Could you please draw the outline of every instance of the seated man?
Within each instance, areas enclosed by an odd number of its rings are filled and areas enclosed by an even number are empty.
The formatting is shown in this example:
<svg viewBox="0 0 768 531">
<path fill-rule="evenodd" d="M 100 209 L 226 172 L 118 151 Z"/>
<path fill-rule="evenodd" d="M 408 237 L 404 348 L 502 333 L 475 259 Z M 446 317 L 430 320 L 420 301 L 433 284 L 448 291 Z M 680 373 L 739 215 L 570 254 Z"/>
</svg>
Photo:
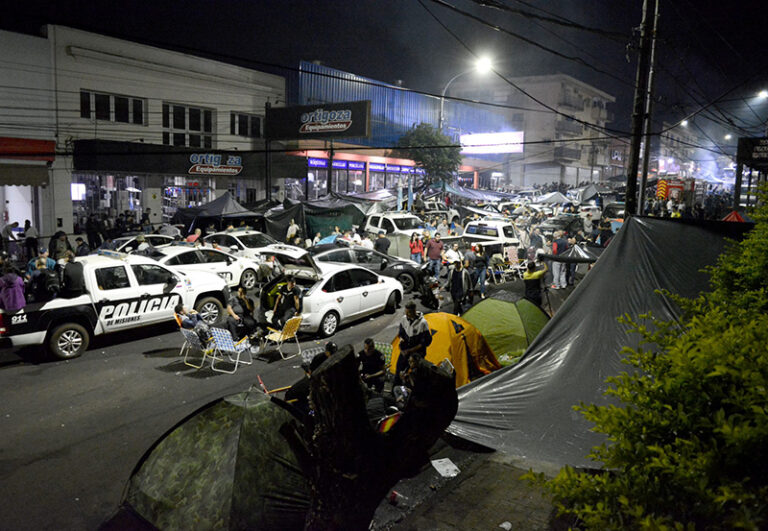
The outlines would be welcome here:
<svg viewBox="0 0 768 531">
<path fill-rule="evenodd" d="M 295 279 L 291 276 L 287 276 L 285 285 L 281 287 L 278 293 L 273 310 L 273 316 L 271 322 L 272 326 L 277 329 L 282 329 L 286 322 L 294 316 L 300 313 L 301 303 L 301 290 L 296 286 Z"/>
<path fill-rule="evenodd" d="M 201 315 L 194 310 L 189 310 L 181 304 L 176 305 L 174 310 L 175 314 L 175 319 L 181 328 L 192 330 L 196 333 L 202 344 L 205 345 L 210 337 L 210 330 L 208 325 L 203 320 Z"/>
<path fill-rule="evenodd" d="M 363 350 L 358 353 L 361 365 L 360 368 L 361 378 L 364 384 L 378 392 L 381 393 L 383 389 L 385 381 L 385 368 L 386 362 L 384 354 L 375 348 L 374 341 L 370 338 L 365 338 L 363 346 Z"/>
<path fill-rule="evenodd" d="M 247 296 L 245 289 L 240 287 L 235 295 L 230 296 L 226 310 L 228 314 L 227 321 L 227 328 L 236 342 L 247 335 L 253 334 L 256 330 L 256 322 L 252 315 L 254 306 L 251 300 Z"/>
</svg>

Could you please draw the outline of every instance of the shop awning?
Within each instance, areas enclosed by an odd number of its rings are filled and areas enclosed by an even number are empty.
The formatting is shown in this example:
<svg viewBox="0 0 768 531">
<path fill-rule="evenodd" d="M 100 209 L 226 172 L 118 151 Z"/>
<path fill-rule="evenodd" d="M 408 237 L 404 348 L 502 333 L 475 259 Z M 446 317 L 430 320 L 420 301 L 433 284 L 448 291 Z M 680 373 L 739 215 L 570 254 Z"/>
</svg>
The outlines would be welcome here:
<svg viewBox="0 0 768 531">
<path fill-rule="evenodd" d="M 27 165 L 5 164 L 0 164 L 0 185 L 38 186 L 47 185 L 49 180 L 49 174 L 47 165 Z"/>
</svg>

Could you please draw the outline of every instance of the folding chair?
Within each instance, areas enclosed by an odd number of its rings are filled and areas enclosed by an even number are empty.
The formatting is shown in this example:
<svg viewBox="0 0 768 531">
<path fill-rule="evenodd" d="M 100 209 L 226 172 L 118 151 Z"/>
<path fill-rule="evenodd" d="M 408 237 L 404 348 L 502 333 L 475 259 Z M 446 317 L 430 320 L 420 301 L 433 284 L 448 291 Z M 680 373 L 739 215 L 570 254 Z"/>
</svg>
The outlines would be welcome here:
<svg viewBox="0 0 768 531">
<path fill-rule="evenodd" d="M 260 352 L 264 352 L 267 346 L 272 342 L 276 345 L 281 356 L 285 360 L 290 359 L 301 354 L 301 347 L 297 336 L 303 317 L 300 315 L 290 318 L 286 323 L 281 331 L 268 327 L 269 332 L 262 340 Z M 295 354 L 287 356 L 283 353 L 282 348 L 283 344 L 291 339 L 295 340 L 299 351 Z"/>
<path fill-rule="evenodd" d="M 185 341 L 181 348 L 179 355 L 184 355 L 184 363 L 189 366 L 199 369 L 203 366 L 207 357 L 211 357 L 212 352 L 212 348 L 202 343 L 196 332 L 190 329 L 180 328 L 180 330 L 184 337 Z M 203 355 L 199 365 L 190 362 L 190 354 L 194 352 L 199 352 Z"/>
<path fill-rule="evenodd" d="M 380 342 L 378 341 L 374 341 L 374 348 L 384 354 L 385 358 L 385 382 L 390 382 L 394 380 L 394 374 L 391 370 L 392 360 L 392 347 L 391 343 Z"/>
<path fill-rule="evenodd" d="M 229 330 L 218 328 L 211 328 L 211 341 L 212 353 L 210 354 L 211 360 L 211 370 L 218 372 L 222 372 L 232 374 L 236 371 L 239 365 L 250 365 L 253 361 L 250 350 L 250 344 L 247 337 L 235 342 Z M 221 362 L 225 361 L 234 365 L 231 370 L 221 369 L 216 367 L 217 362 Z M 248 362 L 240 357 L 245 353 L 248 357 Z"/>
</svg>

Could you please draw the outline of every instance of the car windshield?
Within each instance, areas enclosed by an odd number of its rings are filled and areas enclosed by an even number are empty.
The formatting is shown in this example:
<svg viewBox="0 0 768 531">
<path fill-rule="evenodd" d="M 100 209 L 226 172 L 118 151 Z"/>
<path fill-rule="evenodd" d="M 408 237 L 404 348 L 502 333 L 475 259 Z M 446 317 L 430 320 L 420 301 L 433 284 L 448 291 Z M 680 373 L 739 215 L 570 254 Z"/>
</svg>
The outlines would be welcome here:
<svg viewBox="0 0 768 531">
<path fill-rule="evenodd" d="M 258 248 L 265 247 L 269 245 L 277 243 L 277 241 L 265 234 L 257 233 L 252 234 L 237 236 L 244 246 L 248 248 Z"/>
<path fill-rule="evenodd" d="M 421 228 L 422 224 L 421 219 L 414 217 L 405 217 L 403 218 L 399 218 L 393 219 L 396 226 L 399 230 L 403 230 L 416 229 Z"/>
</svg>

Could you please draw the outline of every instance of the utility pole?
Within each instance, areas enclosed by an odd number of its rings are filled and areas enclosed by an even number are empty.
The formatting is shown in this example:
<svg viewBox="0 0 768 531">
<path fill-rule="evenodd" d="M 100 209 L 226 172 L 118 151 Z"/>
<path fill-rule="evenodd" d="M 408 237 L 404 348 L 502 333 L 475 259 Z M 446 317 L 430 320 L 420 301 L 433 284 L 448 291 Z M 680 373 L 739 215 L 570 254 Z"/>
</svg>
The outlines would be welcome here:
<svg viewBox="0 0 768 531">
<path fill-rule="evenodd" d="M 643 164 L 637 209 L 637 214 L 641 216 L 644 211 L 645 196 L 650 158 L 652 117 L 653 109 L 653 97 L 655 85 L 655 65 L 657 32 L 659 15 L 659 1 L 655 0 L 655 8 L 651 41 L 651 52 L 649 68 L 647 91 L 644 122 L 645 135 L 643 160 Z"/>
<path fill-rule="evenodd" d="M 659 0 L 644 0 L 643 7 L 643 16 L 641 25 L 639 57 L 636 78 L 635 95 L 633 107 L 631 134 L 632 134 L 629 166 L 628 171 L 625 204 L 625 212 L 629 215 L 633 215 L 637 210 L 637 178 L 639 166 L 639 159 L 648 90 L 649 68 L 651 56 L 651 13 L 655 11 L 655 6 Z"/>
</svg>

